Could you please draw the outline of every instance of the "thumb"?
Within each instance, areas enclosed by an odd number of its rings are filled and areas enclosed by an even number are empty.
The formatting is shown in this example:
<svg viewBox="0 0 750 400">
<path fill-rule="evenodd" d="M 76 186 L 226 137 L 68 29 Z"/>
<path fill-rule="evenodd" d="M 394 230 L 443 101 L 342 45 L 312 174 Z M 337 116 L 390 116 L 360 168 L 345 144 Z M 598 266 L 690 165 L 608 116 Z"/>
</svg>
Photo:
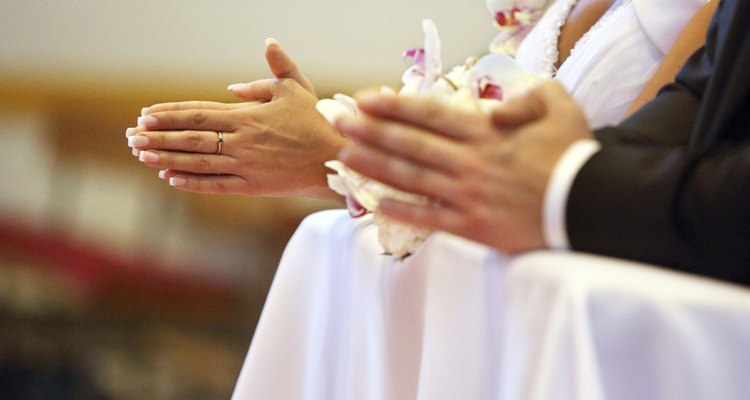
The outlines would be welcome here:
<svg viewBox="0 0 750 400">
<path fill-rule="evenodd" d="M 314 88 L 311 83 L 300 71 L 293 59 L 284 51 L 276 40 L 269 37 L 266 41 L 266 50 L 265 54 L 267 62 L 274 76 L 279 79 L 288 78 L 293 79 L 310 93 L 316 96 Z"/>
<path fill-rule="evenodd" d="M 242 99 L 250 101 L 271 101 L 274 97 L 274 87 L 276 83 L 276 79 L 265 79 L 263 80 L 259 80 L 248 83 L 238 83 L 229 85 L 227 89 L 231 91 L 236 96 Z"/>
<path fill-rule="evenodd" d="M 493 125 L 498 128 L 508 128 L 517 127 L 540 119 L 543 117 L 558 103 L 569 97 L 566 90 L 559 82 L 553 81 L 547 81 L 539 84 L 534 87 L 526 94 L 509 100 L 494 108 L 491 115 Z"/>
<path fill-rule="evenodd" d="M 493 109 L 491 115 L 492 124 L 497 128 L 512 128 L 532 122 L 542 117 L 545 113 L 545 105 L 539 97 L 530 92 L 526 95 L 509 100 L 502 103 Z"/>
</svg>

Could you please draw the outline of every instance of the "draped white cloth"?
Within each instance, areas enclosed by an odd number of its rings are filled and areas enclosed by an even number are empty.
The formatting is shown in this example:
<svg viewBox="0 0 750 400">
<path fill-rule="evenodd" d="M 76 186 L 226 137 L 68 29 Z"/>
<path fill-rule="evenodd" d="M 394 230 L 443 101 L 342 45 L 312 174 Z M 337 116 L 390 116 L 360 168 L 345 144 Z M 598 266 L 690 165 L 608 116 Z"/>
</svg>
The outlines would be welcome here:
<svg viewBox="0 0 750 400">
<path fill-rule="evenodd" d="M 422 399 L 746 399 L 750 393 L 750 295 L 747 289 L 624 261 L 564 253 L 536 253 L 513 259 L 464 239 L 442 233 L 433 235 L 416 253 L 402 262 L 382 255 L 367 218 L 352 220 L 345 211 L 326 211 L 308 217 L 291 240 L 276 276 L 233 399 Z"/>
<path fill-rule="evenodd" d="M 353 220 L 343 211 L 327 211 L 308 216 L 288 244 L 232 399 L 363 399 L 685 399 L 746 398 L 750 388 L 743 377 L 750 369 L 750 296 L 745 289 L 624 262 L 580 255 L 543 253 L 512 260 L 484 246 L 443 233 L 435 234 L 404 262 L 383 255 L 369 217 Z M 556 75 L 582 104 L 593 126 L 617 123 L 691 15 L 703 4 L 700 0 L 625 0 L 581 41 Z M 540 72 L 556 62 L 556 54 L 545 58 L 550 39 L 555 47 L 560 24 L 567 16 L 572 0 L 557 0 L 519 50 L 519 61 Z"/>
</svg>

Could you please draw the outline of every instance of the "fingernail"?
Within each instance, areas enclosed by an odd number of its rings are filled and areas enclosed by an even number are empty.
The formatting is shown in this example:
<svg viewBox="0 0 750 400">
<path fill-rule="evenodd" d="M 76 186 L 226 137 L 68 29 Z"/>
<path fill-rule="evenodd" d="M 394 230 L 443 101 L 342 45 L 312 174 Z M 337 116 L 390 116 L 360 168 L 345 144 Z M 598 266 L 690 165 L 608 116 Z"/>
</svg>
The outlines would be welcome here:
<svg viewBox="0 0 750 400">
<path fill-rule="evenodd" d="M 376 101 L 385 96 L 387 96 L 385 94 L 381 94 L 377 92 L 373 91 L 367 91 L 359 93 L 355 96 L 358 103 L 367 103 L 371 102 Z"/>
<path fill-rule="evenodd" d="M 166 174 L 167 170 L 160 170 L 158 173 L 158 177 L 163 180 L 165 179 Z"/>
<path fill-rule="evenodd" d="M 128 138 L 128 146 L 131 147 L 144 147 L 148 145 L 149 141 L 148 137 L 139 135 L 140 136 L 132 136 Z"/>
<path fill-rule="evenodd" d="M 136 134 L 136 129 L 131 127 L 129 128 L 127 128 L 125 134 L 128 138 Z"/>
<path fill-rule="evenodd" d="M 151 128 L 156 126 L 158 124 L 158 120 L 154 117 L 150 116 L 141 116 L 143 117 L 139 117 L 137 121 L 139 126 L 147 128 Z"/>
<path fill-rule="evenodd" d="M 134 156 L 138 157 L 140 152 L 138 149 L 133 148 L 132 151 L 133 156 Z"/>
<path fill-rule="evenodd" d="M 265 41 L 265 45 L 266 47 L 272 44 L 279 44 L 277 40 L 273 38 L 266 38 Z"/>
<path fill-rule="evenodd" d="M 245 84 L 247 83 L 233 83 L 235 84 L 230 84 L 227 88 L 227 90 L 233 91 L 233 90 L 241 88 L 247 85 Z"/>
<path fill-rule="evenodd" d="M 186 180 L 185 178 L 178 175 L 170 178 L 169 181 L 170 186 L 177 187 L 185 185 L 187 181 Z"/>
<path fill-rule="evenodd" d="M 141 111 L 141 116 L 147 116 L 149 112 L 150 107 L 143 107 Z"/>
<path fill-rule="evenodd" d="M 160 157 L 156 153 L 148 151 L 141 151 L 139 156 L 139 160 L 142 162 L 147 163 L 154 163 L 158 161 Z"/>
<path fill-rule="evenodd" d="M 340 130 L 346 131 L 345 133 L 343 132 L 341 133 L 348 136 L 350 132 L 355 131 L 357 126 L 356 118 L 352 116 L 343 114 L 337 117 L 334 121 L 334 125 Z"/>
</svg>

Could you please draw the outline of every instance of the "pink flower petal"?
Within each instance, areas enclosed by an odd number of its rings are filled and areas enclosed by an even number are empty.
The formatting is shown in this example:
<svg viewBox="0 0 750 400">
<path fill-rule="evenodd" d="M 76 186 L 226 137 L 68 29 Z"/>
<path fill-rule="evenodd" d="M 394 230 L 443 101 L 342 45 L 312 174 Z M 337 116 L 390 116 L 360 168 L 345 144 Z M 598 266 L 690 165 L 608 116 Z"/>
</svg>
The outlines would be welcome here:
<svg viewBox="0 0 750 400">
<path fill-rule="evenodd" d="M 404 52 L 403 58 L 408 60 L 413 58 L 413 64 L 423 70 L 425 66 L 425 48 L 412 48 L 414 49 L 409 49 Z"/>
<path fill-rule="evenodd" d="M 490 76 L 484 76 L 478 81 L 479 87 L 479 97 L 482 99 L 488 99 L 503 100 L 503 91 L 501 86 L 494 82 Z"/>
<path fill-rule="evenodd" d="M 497 25 L 503 26 L 503 27 L 508 25 L 508 19 L 504 12 L 500 11 L 502 12 L 497 12 L 495 16 L 495 21 L 499 24 Z"/>
<path fill-rule="evenodd" d="M 358 218 L 364 216 L 369 212 L 351 195 L 346 197 L 347 210 L 352 218 Z"/>
</svg>

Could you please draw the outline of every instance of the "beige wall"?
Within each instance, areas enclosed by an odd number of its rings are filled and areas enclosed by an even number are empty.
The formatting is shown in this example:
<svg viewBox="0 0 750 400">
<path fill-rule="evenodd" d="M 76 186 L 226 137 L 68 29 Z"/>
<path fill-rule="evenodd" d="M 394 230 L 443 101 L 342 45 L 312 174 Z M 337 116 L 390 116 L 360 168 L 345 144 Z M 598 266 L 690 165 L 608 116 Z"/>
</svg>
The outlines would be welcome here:
<svg viewBox="0 0 750 400">
<path fill-rule="evenodd" d="M 404 49 L 417 46 L 422 42 L 421 19 L 430 17 L 436 21 L 443 40 L 446 65 L 459 63 L 469 56 L 483 54 L 495 31 L 482 0 L 383 0 L 377 1 L 353 0 L 280 0 L 156 1 L 135 0 L 121 1 L 103 0 L 4 0 L 0 14 L 0 71 L 6 76 L 20 75 L 37 79 L 55 78 L 97 84 L 159 85 L 167 88 L 182 84 L 210 83 L 223 86 L 227 83 L 266 76 L 262 55 L 263 39 L 273 35 L 285 45 L 323 91 L 349 89 L 367 84 L 396 83 L 405 65 L 399 57 Z"/>
</svg>

